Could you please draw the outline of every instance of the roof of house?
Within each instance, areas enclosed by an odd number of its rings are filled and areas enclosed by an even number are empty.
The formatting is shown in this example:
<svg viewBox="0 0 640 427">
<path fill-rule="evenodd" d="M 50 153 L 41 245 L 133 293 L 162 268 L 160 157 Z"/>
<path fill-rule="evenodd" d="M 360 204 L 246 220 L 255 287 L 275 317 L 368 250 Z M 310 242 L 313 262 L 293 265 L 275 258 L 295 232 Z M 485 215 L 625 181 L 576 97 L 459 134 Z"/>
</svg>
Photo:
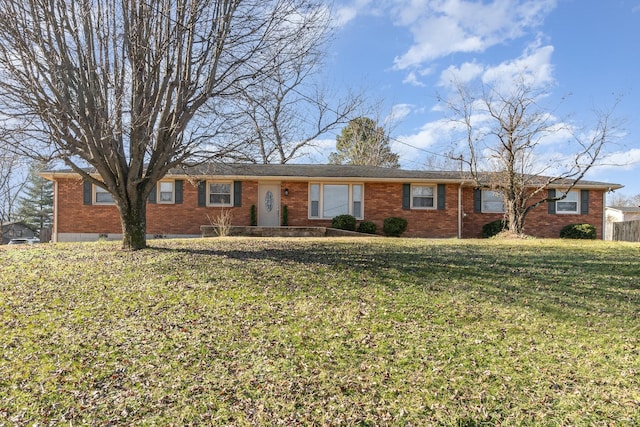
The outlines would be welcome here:
<svg viewBox="0 0 640 427">
<path fill-rule="evenodd" d="M 20 226 L 27 228 L 30 228 L 27 224 L 22 221 L 9 221 L 7 222 L 3 222 L 2 225 L 3 227 Z"/>
<path fill-rule="evenodd" d="M 617 210 L 621 212 L 628 213 L 640 213 L 640 207 L 617 206 L 616 206 L 608 206 L 605 208 L 610 209 Z"/>
<path fill-rule="evenodd" d="M 166 176 L 199 178 L 220 176 L 232 179 L 242 179 L 261 178 L 277 180 L 307 180 L 311 179 L 336 181 L 347 179 L 357 179 L 365 181 L 414 181 L 467 184 L 475 186 L 475 181 L 471 173 L 458 171 L 437 171 L 411 170 L 370 166 L 318 164 L 264 164 L 236 163 L 228 164 L 216 162 L 171 169 Z M 581 180 L 575 188 L 601 188 L 611 190 L 622 188 L 622 185 L 603 182 Z M 75 172 L 70 169 L 46 171 L 40 175 L 49 179 L 67 176 L 78 176 Z M 550 178 L 543 176 L 528 175 L 526 180 L 533 186 L 545 183 Z M 562 188 L 574 182 L 570 179 L 556 180 L 550 187 Z M 480 181 L 484 183 L 489 183 L 493 174 L 486 172 L 479 175 Z M 91 169 L 84 169 L 89 173 L 96 173 Z"/>
</svg>

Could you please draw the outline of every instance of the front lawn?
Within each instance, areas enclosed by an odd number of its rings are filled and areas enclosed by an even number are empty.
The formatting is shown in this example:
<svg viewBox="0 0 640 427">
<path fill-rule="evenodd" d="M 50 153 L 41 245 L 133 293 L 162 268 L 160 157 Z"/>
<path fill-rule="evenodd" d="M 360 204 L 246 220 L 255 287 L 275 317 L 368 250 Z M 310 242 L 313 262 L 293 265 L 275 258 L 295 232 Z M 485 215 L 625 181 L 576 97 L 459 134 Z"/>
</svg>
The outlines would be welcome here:
<svg viewBox="0 0 640 427">
<path fill-rule="evenodd" d="M 406 239 L 274 239 L 222 238 L 150 242 L 153 248 L 132 253 L 118 251 L 119 243 L 63 244 L 0 248 L 0 426 L 19 425 L 396 425 L 492 426 L 497 425 L 639 425 L 640 417 L 640 247 L 636 244 L 549 240 L 470 241 Z"/>
</svg>

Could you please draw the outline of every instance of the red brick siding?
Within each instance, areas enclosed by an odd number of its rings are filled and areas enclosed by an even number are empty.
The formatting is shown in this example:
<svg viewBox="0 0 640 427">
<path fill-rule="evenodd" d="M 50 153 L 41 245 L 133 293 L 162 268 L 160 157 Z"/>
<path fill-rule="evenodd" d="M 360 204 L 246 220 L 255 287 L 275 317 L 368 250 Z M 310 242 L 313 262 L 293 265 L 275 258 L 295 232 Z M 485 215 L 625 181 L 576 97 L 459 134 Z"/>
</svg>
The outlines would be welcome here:
<svg viewBox="0 0 640 427">
<path fill-rule="evenodd" d="M 402 209 L 402 183 L 364 183 L 364 219 L 375 223 L 381 235 L 384 218 L 395 216 L 407 219 L 408 227 L 404 235 L 410 237 L 449 238 L 458 236 L 458 184 L 446 184 L 445 210 L 430 209 L 424 210 L 416 209 L 408 210 Z M 83 185 L 81 179 L 58 179 L 57 192 L 57 233 L 121 233 L 121 226 L 116 206 L 83 205 Z M 219 215 L 222 208 L 198 207 L 197 182 L 183 181 L 183 204 L 147 204 L 147 234 L 200 234 L 200 225 L 207 225 Z M 561 228 L 568 224 L 587 223 L 594 225 L 600 239 L 602 235 L 603 190 L 590 190 L 589 215 L 548 214 L 546 203 L 530 212 L 526 221 L 526 232 L 537 237 L 558 237 Z M 281 204 L 288 207 L 289 226 L 330 226 L 331 220 L 308 219 L 308 182 L 282 181 L 281 186 Z M 493 220 L 502 218 L 502 214 L 491 214 L 473 213 L 473 188 L 464 188 L 463 193 L 463 238 L 480 238 L 482 226 Z M 223 208 L 232 212 L 232 225 L 250 225 L 250 206 L 257 203 L 258 181 L 243 181 L 242 186 L 242 207 Z M 289 194 L 284 194 L 285 187 Z"/>
<path fill-rule="evenodd" d="M 585 215 L 579 214 L 548 214 L 548 204 L 544 203 L 529 212 L 525 220 L 525 233 L 539 238 L 558 238 L 561 230 L 565 225 L 580 223 L 587 223 L 596 227 L 598 239 L 602 238 L 603 190 L 589 190 L 589 213 Z M 463 193 L 463 211 L 465 215 L 463 221 L 463 238 L 478 238 L 482 236 L 482 226 L 489 222 L 503 218 L 503 214 L 474 213 L 473 188 L 464 188 Z"/>
<path fill-rule="evenodd" d="M 83 204 L 83 181 L 79 179 L 58 179 L 57 192 L 57 205 L 58 211 L 56 214 L 58 233 L 121 233 L 122 229 L 117 208 L 115 205 L 95 205 L 89 206 Z"/>
<path fill-rule="evenodd" d="M 118 211 L 116 205 L 83 205 L 83 185 L 80 179 L 58 179 L 58 192 L 57 233 L 103 233 L 110 234 L 122 232 Z M 183 204 L 147 204 L 147 234 L 200 234 L 200 226 L 210 224 L 209 218 L 215 220 L 223 208 L 206 207 L 198 207 L 197 182 L 190 182 L 185 180 L 183 186 Z M 232 225 L 250 225 L 250 209 L 257 199 L 257 182 L 245 181 L 242 185 L 242 198 L 241 207 L 233 207 L 224 209 L 232 211 Z"/>
<path fill-rule="evenodd" d="M 283 181 L 281 184 L 281 204 L 287 206 L 288 214 L 288 226 L 322 226 L 327 224 L 314 223 L 316 224 L 310 224 L 310 220 L 308 218 L 308 183 L 304 182 L 299 182 Z M 284 196 L 284 189 L 288 189 L 288 195 Z"/>
<path fill-rule="evenodd" d="M 429 209 L 402 210 L 402 183 L 364 183 L 364 220 L 371 221 L 376 224 L 378 233 L 382 233 L 384 219 L 393 216 L 405 218 L 409 222 L 405 235 L 415 237 L 457 237 L 457 210 L 458 202 L 457 185 L 446 185 L 446 210 Z M 282 196 L 282 204 L 288 205 L 289 226 L 331 226 L 331 220 L 309 219 L 308 189 L 309 183 L 291 182 L 282 182 L 282 187 L 289 189 L 289 196 Z"/>
</svg>

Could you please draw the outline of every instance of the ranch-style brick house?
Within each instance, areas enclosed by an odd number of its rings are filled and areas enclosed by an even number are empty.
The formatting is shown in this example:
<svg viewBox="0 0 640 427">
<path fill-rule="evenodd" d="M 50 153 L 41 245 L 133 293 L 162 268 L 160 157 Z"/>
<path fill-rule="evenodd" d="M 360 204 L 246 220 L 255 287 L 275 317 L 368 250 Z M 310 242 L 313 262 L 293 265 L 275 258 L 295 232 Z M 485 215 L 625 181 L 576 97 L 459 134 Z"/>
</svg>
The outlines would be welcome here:
<svg viewBox="0 0 640 427">
<path fill-rule="evenodd" d="M 486 188 L 478 188 L 468 173 L 441 171 L 420 171 L 361 166 L 329 165 L 309 165 L 209 164 L 170 171 L 157 185 L 156 191 L 149 196 L 147 207 L 147 237 L 195 237 L 201 235 L 201 226 L 207 226 L 224 211 L 230 211 L 232 226 L 251 226 L 252 205 L 259 227 L 278 227 L 282 225 L 283 206 L 287 206 L 288 227 L 330 227 L 332 218 L 341 214 L 351 214 L 361 221 L 372 221 L 381 234 L 384 218 L 401 216 L 409 222 L 403 237 L 446 238 L 481 238 L 483 224 L 503 218 L 503 203 L 500 195 Z M 108 192 L 83 180 L 72 170 L 45 171 L 42 176 L 54 182 L 54 210 L 53 241 L 88 241 L 102 238 L 121 239 L 121 226 L 117 209 Z M 541 204 L 527 215 L 525 232 L 533 236 L 556 238 L 565 225 L 578 223 L 588 223 L 596 226 L 598 238 L 602 239 L 605 222 L 606 193 L 623 186 L 603 182 L 581 181 L 560 201 Z M 553 184 L 539 199 L 557 195 L 568 188 L 568 180 Z"/>
</svg>

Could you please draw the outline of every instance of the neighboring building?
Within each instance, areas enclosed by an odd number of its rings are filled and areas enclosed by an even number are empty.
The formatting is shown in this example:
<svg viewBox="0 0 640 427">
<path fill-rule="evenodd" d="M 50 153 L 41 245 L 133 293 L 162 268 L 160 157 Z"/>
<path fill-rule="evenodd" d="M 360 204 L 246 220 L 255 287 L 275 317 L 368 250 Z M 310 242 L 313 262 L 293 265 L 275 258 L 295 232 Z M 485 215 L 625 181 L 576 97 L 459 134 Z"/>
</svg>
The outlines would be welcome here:
<svg viewBox="0 0 640 427">
<path fill-rule="evenodd" d="M 170 171 L 158 184 L 156 191 L 150 195 L 147 208 L 147 236 L 181 237 L 200 236 L 200 226 L 207 225 L 224 210 L 231 210 L 233 226 L 250 226 L 252 205 L 256 206 L 258 226 L 280 227 L 282 206 L 288 206 L 288 226 L 329 227 L 334 216 L 347 213 L 357 218 L 374 222 L 380 234 L 384 219 L 393 216 L 406 218 L 409 226 L 403 236 L 434 238 L 480 238 L 483 225 L 504 216 L 501 198 L 489 189 L 476 189 L 469 174 L 458 172 L 429 172 L 361 166 L 329 165 L 301 165 L 215 164 Z M 45 171 L 42 176 L 55 182 L 53 241 L 71 241 L 121 238 L 121 227 L 118 213 L 109 193 L 83 180 L 74 171 Z M 601 239 L 604 222 L 605 193 L 622 187 L 621 185 L 581 180 L 562 201 L 542 204 L 528 214 L 525 233 L 540 237 L 558 237 L 561 229 L 567 224 L 586 223 L 594 225 Z M 569 185 L 567 181 L 556 184 L 539 199 L 557 194 Z"/>
<path fill-rule="evenodd" d="M 7 244 L 10 240 L 20 238 L 34 238 L 34 231 L 22 222 L 9 222 L 0 224 L 1 239 L 0 244 Z"/>
<path fill-rule="evenodd" d="M 605 240 L 613 240 L 613 223 L 617 222 L 636 221 L 640 220 L 640 207 L 611 207 L 607 206 L 605 210 L 606 225 L 605 234 Z"/>
</svg>

